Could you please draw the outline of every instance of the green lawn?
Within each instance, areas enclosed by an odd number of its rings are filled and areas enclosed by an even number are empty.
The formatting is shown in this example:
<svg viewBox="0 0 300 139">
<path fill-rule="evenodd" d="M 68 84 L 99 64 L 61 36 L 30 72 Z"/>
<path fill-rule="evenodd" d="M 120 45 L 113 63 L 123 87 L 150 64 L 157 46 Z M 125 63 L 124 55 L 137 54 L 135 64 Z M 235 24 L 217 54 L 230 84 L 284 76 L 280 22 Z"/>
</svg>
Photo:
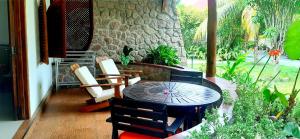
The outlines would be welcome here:
<svg viewBox="0 0 300 139">
<path fill-rule="evenodd" d="M 281 72 L 277 78 L 273 82 L 272 86 L 276 85 L 279 91 L 286 94 L 290 94 L 293 87 L 298 68 L 297 67 L 281 66 L 282 65 L 275 66 L 275 64 L 271 63 L 266 66 L 266 68 L 262 74 L 262 75 L 261 79 L 265 81 L 269 81 L 274 77 L 276 73 L 280 70 Z M 240 65 L 237 71 L 240 72 L 248 72 L 251 68 L 253 65 L 253 63 L 247 62 Z M 263 66 L 263 64 L 258 64 L 255 69 L 252 71 L 251 76 L 254 79 L 256 79 Z M 218 62 L 217 67 L 217 75 L 219 76 L 224 72 L 224 68 L 223 67 L 227 64 L 223 62 Z M 206 67 L 205 63 L 201 64 L 194 64 L 194 69 L 202 71 L 205 71 Z M 300 88 L 300 80 L 298 80 L 297 87 L 299 90 Z M 298 95 L 298 99 L 300 99 L 300 95 Z M 191 64 L 187 66 L 191 67 Z"/>
</svg>

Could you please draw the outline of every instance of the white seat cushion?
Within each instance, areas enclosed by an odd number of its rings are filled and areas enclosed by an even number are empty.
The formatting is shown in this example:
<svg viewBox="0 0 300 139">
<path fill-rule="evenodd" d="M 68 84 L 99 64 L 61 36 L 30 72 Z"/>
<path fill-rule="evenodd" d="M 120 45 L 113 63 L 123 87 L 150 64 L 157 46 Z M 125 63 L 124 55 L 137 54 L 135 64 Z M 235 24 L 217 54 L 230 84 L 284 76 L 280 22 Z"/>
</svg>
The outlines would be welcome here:
<svg viewBox="0 0 300 139">
<path fill-rule="evenodd" d="M 107 59 L 102 61 L 101 62 L 100 60 L 99 65 L 101 69 L 104 74 L 120 74 L 120 73 L 117 67 L 112 59 Z M 129 85 L 132 85 L 141 80 L 141 78 L 139 77 L 134 77 L 136 78 L 129 79 L 128 82 Z M 108 82 L 111 83 L 117 83 L 117 79 L 108 79 Z M 124 81 L 123 82 L 124 84 Z"/>
<path fill-rule="evenodd" d="M 75 74 L 78 78 L 82 84 L 87 85 L 96 85 L 99 83 L 96 80 L 90 72 L 86 66 L 82 66 L 84 67 L 81 67 L 75 70 Z M 95 98 L 98 98 L 102 96 L 102 92 L 104 90 L 99 86 L 97 87 L 87 87 L 87 91 Z"/>
<path fill-rule="evenodd" d="M 96 103 L 104 101 L 114 97 L 114 88 L 110 88 L 112 89 L 103 90 L 100 97 L 95 98 L 95 101 Z"/>
<path fill-rule="evenodd" d="M 106 59 L 108 60 L 104 60 L 100 62 L 99 61 L 99 65 L 101 69 L 101 70 L 103 73 L 104 74 L 120 74 L 120 73 L 117 67 L 112 59 Z M 117 83 L 117 79 L 108 79 L 108 82 L 111 83 Z M 110 75 L 109 77 L 111 77 Z"/>
<path fill-rule="evenodd" d="M 141 77 L 136 77 L 128 80 L 128 85 L 132 85 L 136 83 L 141 80 Z"/>
<path fill-rule="evenodd" d="M 123 89 L 125 89 L 125 85 L 121 85 L 120 88 L 120 95 L 123 99 L 123 91 L 122 93 Z"/>
<path fill-rule="evenodd" d="M 136 83 L 142 79 L 140 77 L 136 77 L 128 80 L 128 85 L 132 85 Z M 125 81 L 122 81 L 123 84 L 125 84 Z"/>
</svg>

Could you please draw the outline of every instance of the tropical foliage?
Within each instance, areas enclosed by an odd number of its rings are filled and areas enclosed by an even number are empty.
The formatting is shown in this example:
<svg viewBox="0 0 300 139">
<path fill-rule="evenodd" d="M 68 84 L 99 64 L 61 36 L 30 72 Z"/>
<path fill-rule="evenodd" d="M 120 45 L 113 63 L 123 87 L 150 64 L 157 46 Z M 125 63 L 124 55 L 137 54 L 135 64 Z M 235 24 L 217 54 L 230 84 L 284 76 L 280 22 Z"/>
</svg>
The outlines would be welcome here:
<svg viewBox="0 0 300 139">
<path fill-rule="evenodd" d="M 237 76 L 237 72 L 236 71 L 240 64 L 244 63 L 246 60 L 246 55 L 241 55 L 241 57 L 240 55 L 234 63 L 231 63 L 228 59 L 227 64 L 224 68 L 225 72 L 222 75 L 223 78 L 228 80 L 232 80 Z"/>
<path fill-rule="evenodd" d="M 276 49 L 282 49 L 283 44 L 285 40 L 285 38 L 286 32 L 290 24 L 292 23 L 294 15 L 297 11 L 299 7 L 299 0 L 248 0 L 249 4 L 258 12 L 257 17 L 265 26 L 267 30 L 272 31 L 273 34 L 266 36 L 271 42 L 272 46 Z"/>
<path fill-rule="evenodd" d="M 243 11 L 242 16 L 242 27 L 244 31 L 245 29 L 245 41 L 249 42 L 253 42 L 257 41 L 259 33 L 260 27 L 260 23 L 255 18 L 257 14 L 257 11 L 253 8 L 251 6 L 247 6 Z"/>
<path fill-rule="evenodd" d="M 213 138 L 231 138 L 235 139 L 242 138 L 268 138 L 272 139 L 274 138 L 279 139 L 288 137 L 294 137 L 298 138 L 300 133 L 299 126 L 299 103 L 295 107 L 295 95 L 300 92 L 299 88 L 295 87 L 299 76 L 300 68 L 296 77 L 293 92 L 288 98 L 285 93 L 279 92 L 275 85 L 274 89 L 269 88 L 271 83 L 277 76 L 280 72 L 274 76 L 274 78 L 269 81 L 260 80 L 261 75 L 264 73 L 265 65 L 269 62 L 270 57 L 255 80 L 250 75 L 258 62 L 246 73 L 238 73 L 231 70 L 236 66 L 230 66 L 233 68 L 229 68 L 227 73 L 234 73 L 232 80 L 237 84 L 238 88 L 237 90 L 238 98 L 234 103 L 232 119 L 229 120 L 226 115 L 219 115 L 217 110 L 213 109 L 207 111 L 205 120 L 200 131 L 194 131 L 190 137 L 191 139 L 206 138 L 208 139 Z M 225 118 L 224 122 L 220 121 L 220 118 Z M 240 62 L 237 61 L 235 65 Z"/>
<path fill-rule="evenodd" d="M 292 24 L 288 30 L 287 34 L 284 48 L 286 53 L 287 53 L 290 59 L 300 59 L 300 36 L 300 19 L 299 19 Z"/>
<path fill-rule="evenodd" d="M 235 4 L 236 0 L 218 0 L 217 11 L 217 20 L 219 24 L 223 18 L 224 19 L 231 11 L 235 6 Z M 208 22 L 207 15 L 204 21 L 203 21 L 197 29 L 197 31 L 194 37 L 194 41 L 198 42 L 201 41 L 206 41 L 207 31 L 207 20 Z"/>
<path fill-rule="evenodd" d="M 181 26 L 181 31 L 183 36 L 184 46 L 186 50 L 188 58 L 195 54 L 196 58 L 203 59 L 205 58 L 205 54 L 203 52 L 207 51 L 206 50 L 206 45 L 205 45 L 201 43 L 196 43 L 193 41 L 196 31 L 197 28 L 207 15 L 207 9 L 199 9 L 195 7 L 192 6 L 178 5 L 177 9 L 179 14 L 179 18 Z"/>
<path fill-rule="evenodd" d="M 170 66 L 175 66 L 180 63 L 180 60 L 178 56 L 177 57 L 177 53 L 176 49 L 173 48 L 167 45 L 160 45 L 156 48 L 152 48 L 147 51 L 147 55 L 145 59 L 144 58 L 144 62 L 149 63 L 165 65 Z"/>
<path fill-rule="evenodd" d="M 218 45 L 218 55 L 221 60 L 232 59 L 236 59 L 241 52 L 244 48 L 244 32 L 241 26 L 241 19 L 242 13 L 246 5 L 245 1 L 235 0 L 218 0 L 218 11 L 217 9 L 218 17 Z M 189 12 L 190 7 L 183 8 L 183 5 L 178 6 L 179 15 L 182 27 L 183 36 L 185 39 L 185 47 L 187 52 L 187 56 L 196 55 L 197 58 L 204 59 L 206 55 L 206 46 L 207 24 L 207 10 L 203 10 L 196 15 L 202 15 L 200 22 L 194 21 L 193 20 L 192 24 L 187 23 L 190 16 L 186 16 L 194 12 Z"/>
<path fill-rule="evenodd" d="M 243 11 L 247 4 L 243 1 L 236 1 L 234 6 L 229 9 L 227 14 L 221 19 L 220 20 L 218 27 L 217 33 L 218 37 L 218 41 L 217 46 L 218 46 L 218 50 L 217 52 L 220 59 L 225 60 L 233 60 L 237 59 L 240 54 L 245 52 L 242 51 L 246 50 L 244 43 L 244 31 L 242 28 L 241 20 L 241 16 Z"/>
<path fill-rule="evenodd" d="M 290 25 L 295 18 L 295 14 L 299 13 L 300 9 L 300 0 L 225 0 L 217 0 L 217 15 L 218 28 L 217 35 L 218 33 L 217 43 L 218 49 L 217 53 L 220 60 L 236 60 L 241 52 L 242 54 L 244 49 L 255 48 L 255 53 L 258 48 L 267 49 L 277 49 L 283 52 L 282 48 L 284 44 L 289 45 L 286 49 L 291 50 L 297 46 L 292 47 L 297 39 L 294 38 L 296 30 L 291 28 L 286 38 L 286 33 Z M 188 57 L 196 54 L 196 58 L 202 59 L 206 58 L 207 21 L 207 9 L 198 10 L 190 6 L 179 5 L 178 7 L 180 22 L 181 20 L 182 31 L 184 39 L 185 47 Z M 285 38 L 288 39 L 285 44 Z"/>
<path fill-rule="evenodd" d="M 120 56 L 120 60 L 122 65 L 127 66 L 133 59 L 133 58 L 130 54 L 133 50 L 133 48 L 129 48 L 128 46 L 124 46 L 123 51 L 123 52 Z"/>
</svg>

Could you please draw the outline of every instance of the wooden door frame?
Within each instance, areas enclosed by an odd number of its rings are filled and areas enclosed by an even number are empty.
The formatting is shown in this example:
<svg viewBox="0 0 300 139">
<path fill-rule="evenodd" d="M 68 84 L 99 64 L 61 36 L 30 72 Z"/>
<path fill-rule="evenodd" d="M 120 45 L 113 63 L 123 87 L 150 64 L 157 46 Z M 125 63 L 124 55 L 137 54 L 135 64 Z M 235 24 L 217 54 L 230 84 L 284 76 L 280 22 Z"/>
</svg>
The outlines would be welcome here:
<svg viewBox="0 0 300 139">
<path fill-rule="evenodd" d="M 28 71 L 27 45 L 26 38 L 27 40 L 26 31 L 26 13 L 25 8 L 26 0 L 8 0 L 9 14 L 9 23 L 10 41 L 10 45 L 12 48 L 12 63 L 13 85 L 13 99 L 15 114 L 16 115 L 15 119 L 20 120 L 30 119 L 30 107 L 29 94 Z"/>
</svg>

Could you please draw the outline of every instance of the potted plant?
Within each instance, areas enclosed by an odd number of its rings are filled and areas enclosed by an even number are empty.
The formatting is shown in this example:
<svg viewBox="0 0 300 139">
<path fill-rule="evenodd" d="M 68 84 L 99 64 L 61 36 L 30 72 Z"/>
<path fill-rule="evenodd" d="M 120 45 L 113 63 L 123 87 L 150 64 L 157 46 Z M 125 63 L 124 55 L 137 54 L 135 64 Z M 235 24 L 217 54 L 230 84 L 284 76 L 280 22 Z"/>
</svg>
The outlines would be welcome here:
<svg viewBox="0 0 300 139">
<path fill-rule="evenodd" d="M 156 48 L 151 48 L 147 51 L 147 55 L 145 59 L 143 60 L 145 63 L 158 64 L 163 65 L 176 67 L 175 66 L 180 63 L 180 60 L 178 56 L 177 55 L 177 50 L 172 47 L 168 45 L 160 45 Z"/>
<path fill-rule="evenodd" d="M 128 47 L 128 46 L 125 45 L 123 49 L 123 52 L 120 56 L 120 60 L 122 65 L 126 68 L 128 68 L 128 64 L 133 60 L 133 58 L 130 54 L 133 50 L 133 49 Z"/>
</svg>

